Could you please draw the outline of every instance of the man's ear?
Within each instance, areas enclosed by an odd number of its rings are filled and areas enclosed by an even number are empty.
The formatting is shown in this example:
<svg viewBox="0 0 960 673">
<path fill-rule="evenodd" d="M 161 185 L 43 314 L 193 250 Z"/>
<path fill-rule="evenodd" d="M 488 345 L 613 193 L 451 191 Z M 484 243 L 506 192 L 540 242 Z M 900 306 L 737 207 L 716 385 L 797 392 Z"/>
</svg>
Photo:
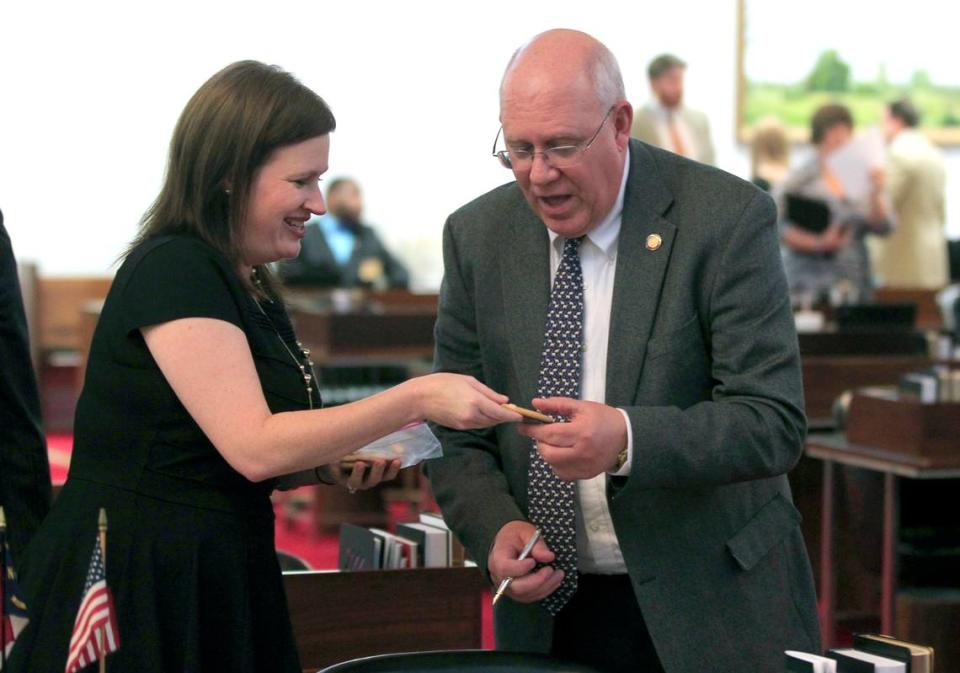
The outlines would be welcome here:
<svg viewBox="0 0 960 673">
<path fill-rule="evenodd" d="M 627 101 L 623 100 L 615 104 L 615 109 L 611 114 L 616 134 L 617 144 L 625 147 L 628 143 L 632 126 L 633 118 L 633 106 Z"/>
</svg>

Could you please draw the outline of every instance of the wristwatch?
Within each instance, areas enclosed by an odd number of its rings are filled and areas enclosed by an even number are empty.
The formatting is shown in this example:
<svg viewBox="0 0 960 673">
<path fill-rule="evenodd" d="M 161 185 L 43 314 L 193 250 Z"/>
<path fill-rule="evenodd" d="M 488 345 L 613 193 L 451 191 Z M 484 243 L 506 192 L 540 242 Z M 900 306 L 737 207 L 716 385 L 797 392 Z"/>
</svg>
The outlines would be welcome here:
<svg viewBox="0 0 960 673">
<path fill-rule="evenodd" d="M 612 472 L 619 472 L 623 467 L 627 460 L 628 456 L 628 451 L 625 446 L 617 455 L 617 461 Z"/>
</svg>

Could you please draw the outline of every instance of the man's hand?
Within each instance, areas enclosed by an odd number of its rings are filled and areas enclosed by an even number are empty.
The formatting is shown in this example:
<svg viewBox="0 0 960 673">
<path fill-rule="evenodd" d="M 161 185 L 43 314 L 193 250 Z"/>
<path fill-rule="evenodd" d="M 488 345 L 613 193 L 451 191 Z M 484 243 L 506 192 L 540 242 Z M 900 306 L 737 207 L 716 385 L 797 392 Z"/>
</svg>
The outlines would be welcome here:
<svg viewBox="0 0 960 673">
<path fill-rule="evenodd" d="M 543 413 L 568 417 L 568 422 L 540 425 L 524 424 L 517 427 L 520 434 L 537 440 L 538 450 L 560 479 L 569 481 L 592 478 L 615 467 L 619 454 L 627 445 L 627 429 L 622 413 L 613 407 L 594 402 L 564 398 L 533 399 L 534 406 Z"/>
<path fill-rule="evenodd" d="M 549 566 L 542 567 L 535 572 L 531 572 L 537 563 L 550 564 L 555 557 L 542 538 L 537 542 L 526 559 L 521 561 L 517 560 L 520 552 L 533 535 L 536 529 L 530 522 L 516 520 L 505 524 L 496 535 L 488 557 L 488 570 L 496 588 L 505 577 L 514 577 L 505 594 L 517 602 L 529 603 L 538 601 L 553 593 L 560 585 L 565 573 Z"/>
</svg>

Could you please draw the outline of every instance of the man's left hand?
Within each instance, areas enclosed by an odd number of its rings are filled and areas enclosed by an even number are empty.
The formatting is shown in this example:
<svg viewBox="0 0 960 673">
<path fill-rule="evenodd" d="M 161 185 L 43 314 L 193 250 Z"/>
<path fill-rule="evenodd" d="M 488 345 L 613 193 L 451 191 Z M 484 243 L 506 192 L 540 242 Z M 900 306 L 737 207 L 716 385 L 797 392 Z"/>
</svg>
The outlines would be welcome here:
<svg viewBox="0 0 960 673">
<path fill-rule="evenodd" d="M 627 431 L 624 417 L 617 408 L 594 402 L 558 397 L 533 400 L 533 405 L 540 411 L 550 415 L 567 417 L 569 422 L 538 425 L 532 424 L 522 424 L 518 426 L 518 432 L 537 441 L 540 453 L 561 480 L 589 479 L 616 467 L 619 453 L 627 446 Z"/>
</svg>

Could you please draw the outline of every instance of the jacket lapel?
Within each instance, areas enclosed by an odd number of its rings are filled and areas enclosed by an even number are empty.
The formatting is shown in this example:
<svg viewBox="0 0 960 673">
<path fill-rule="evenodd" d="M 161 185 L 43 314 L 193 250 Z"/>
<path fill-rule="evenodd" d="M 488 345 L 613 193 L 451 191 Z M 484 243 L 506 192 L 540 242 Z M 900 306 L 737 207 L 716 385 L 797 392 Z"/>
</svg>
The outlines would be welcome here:
<svg viewBox="0 0 960 673">
<path fill-rule="evenodd" d="M 520 396 L 515 402 L 527 407 L 536 392 L 550 290 L 549 281 L 549 239 L 545 226 L 523 201 L 515 207 L 514 212 L 507 217 L 507 234 L 500 243 L 499 247 L 505 327 L 507 331 L 514 367 L 517 374 Z"/>
<path fill-rule="evenodd" d="M 653 325 L 676 231 L 676 227 L 662 216 L 673 201 L 672 194 L 662 180 L 652 156 L 639 142 L 631 141 L 630 173 L 627 182 L 618 248 L 608 347 L 606 392 L 606 403 L 612 405 L 632 404 L 642 371 L 647 345 Z M 655 249 L 657 241 L 648 237 L 659 236 L 659 247 Z"/>
</svg>

